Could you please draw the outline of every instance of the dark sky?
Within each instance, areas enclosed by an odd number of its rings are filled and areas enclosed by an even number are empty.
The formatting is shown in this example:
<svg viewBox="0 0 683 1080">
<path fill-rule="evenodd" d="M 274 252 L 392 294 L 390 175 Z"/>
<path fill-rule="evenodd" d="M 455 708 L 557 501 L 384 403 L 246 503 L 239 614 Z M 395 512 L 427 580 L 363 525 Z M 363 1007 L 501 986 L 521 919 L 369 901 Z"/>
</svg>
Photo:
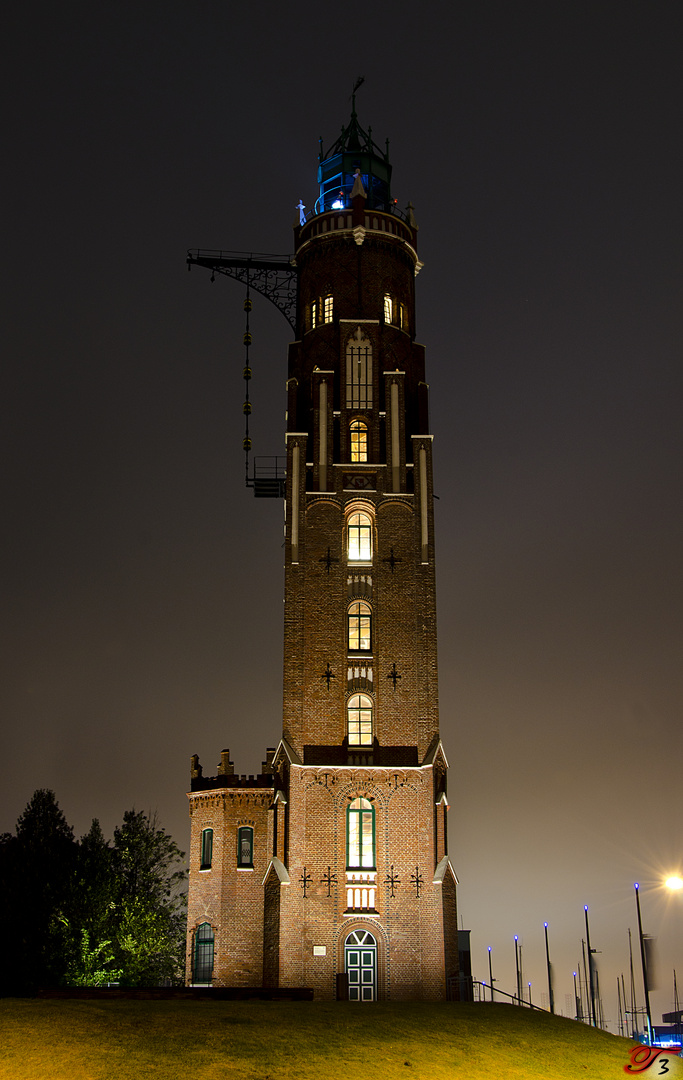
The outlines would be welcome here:
<svg viewBox="0 0 683 1080">
<path fill-rule="evenodd" d="M 357 112 L 379 143 L 390 137 L 396 197 L 415 206 L 424 268 L 418 279 L 418 339 L 426 344 L 435 440 L 442 735 L 451 766 L 450 850 L 459 877 L 461 922 L 472 930 L 475 976 L 486 978 L 488 945 L 501 989 L 514 988 L 514 933 L 522 940 L 525 975 L 538 1002 L 545 987 L 543 921 L 548 920 L 558 1008 L 566 1010 L 588 903 L 607 1020 L 617 1022 L 615 975 L 628 971 L 628 929 L 636 927 L 633 881 L 640 881 L 646 931 L 659 935 L 662 991 L 652 996 L 656 1013 L 671 1007 L 673 966 L 683 979 L 683 898 L 664 895 L 661 874 L 682 868 L 680 738 L 683 694 L 682 377 L 681 43 L 679 3 L 345 5 L 193 2 L 15 5 L 7 19 L 4 230 L 2 409 L 2 829 L 11 829 L 36 786 L 51 786 L 79 836 L 95 815 L 109 834 L 127 808 L 152 809 L 186 848 L 189 756 L 198 752 L 208 774 L 227 745 L 240 772 L 258 772 L 265 746 L 277 744 L 281 728 L 282 508 L 278 501 L 255 501 L 243 485 L 242 289 L 184 266 L 188 246 L 288 254 L 296 202 L 314 203 L 319 135 L 328 147 L 348 118 L 353 79 L 365 75 Z M 255 452 L 281 453 L 288 326 L 274 308 L 257 299 L 252 315 Z"/>
</svg>

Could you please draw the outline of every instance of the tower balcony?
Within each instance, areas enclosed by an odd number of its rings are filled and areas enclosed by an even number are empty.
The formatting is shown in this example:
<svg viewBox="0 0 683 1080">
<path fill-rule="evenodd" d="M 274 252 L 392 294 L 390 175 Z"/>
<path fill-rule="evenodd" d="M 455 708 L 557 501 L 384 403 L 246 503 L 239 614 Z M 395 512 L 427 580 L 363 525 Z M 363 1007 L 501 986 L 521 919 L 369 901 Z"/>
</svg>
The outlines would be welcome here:
<svg viewBox="0 0 683 1080">
<path fill-rule="evenodd" d="M 398 210 L 374 209 L 364 208 L 360 213 L 349 206 L 319 212 L 311 212 L 299 228 L 296 245 L 298 250 L 311 239 L 342 232 L 351 232 L 360 229 L 366 232 L 378 233 L 394 237 L 414 247 L 416 242 L 416 231 L 411 209 L 404 213 Z"/>
</svg>

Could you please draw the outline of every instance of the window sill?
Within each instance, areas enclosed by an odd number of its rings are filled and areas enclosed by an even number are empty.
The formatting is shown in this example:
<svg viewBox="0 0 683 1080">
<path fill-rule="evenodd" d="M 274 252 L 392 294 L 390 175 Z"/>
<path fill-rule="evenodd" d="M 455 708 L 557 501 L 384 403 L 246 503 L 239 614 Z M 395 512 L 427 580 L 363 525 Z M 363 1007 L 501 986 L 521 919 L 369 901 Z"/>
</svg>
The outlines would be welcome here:
<svg viewBox="0 0 683 1080">
<path fill-rule="evenodd" d="M 200 866 L 199 872 L 202 873 L 206 873 L 211 871 L 212 870 L 212 866 Z"/>
<path fill-rule="evenodd" d="M 342 916 L 347 918 L 360 916 L 365 917 L 379 919 L 379 913 L 376 908 L 371 909 L 365 908 L 347 908 L 342 914 Z"/>
<path fill-rule="evenodd" d="M 238 866 L 237 869 L 238 872 L 254 872 L 254 867 L 252 866 Z"/>
</svg>

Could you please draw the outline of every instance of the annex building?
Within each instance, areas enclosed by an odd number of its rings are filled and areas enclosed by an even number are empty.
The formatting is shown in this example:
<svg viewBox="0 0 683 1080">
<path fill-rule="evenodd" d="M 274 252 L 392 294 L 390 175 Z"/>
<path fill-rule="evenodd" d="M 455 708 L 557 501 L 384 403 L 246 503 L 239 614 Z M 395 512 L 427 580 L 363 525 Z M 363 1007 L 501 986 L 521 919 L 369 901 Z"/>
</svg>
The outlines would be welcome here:
<svg viewBox="0 0 683 1080">
<path fill-rule="evenodd" d="M 329 152 L 319 156 L 319 195 L 311 214 L 301 207 L 289 269 L 296 290 L 295 337 L 288 358 L 283 700 L 282 734 L 277 749 L 267 749 L 261 775 L 238 776 L 225 749 L 215 776 L 206 777 L 194 756 L 189 797 L 191 832 L 187 952 L 188 983 L 221 986 L 313 987 L 317 998 L 440 1000 L 457 994 L 458 950 L 455 874 L 447 853 L 447 760 L 439 737 L 432 460 L 424 350 L 415 337 L 415 280 L 421 265 L 417 252 L 417 226 L 411 209 L 400 211 L 391 196 L 389 159 L 357 122 L 355 99 L 351 120 Z M 239 279 L 238 262 L 215 255 L 213 269 L 231 268 Z M 189 260 L 211 267 L 210 257 Z"/>
</svg>

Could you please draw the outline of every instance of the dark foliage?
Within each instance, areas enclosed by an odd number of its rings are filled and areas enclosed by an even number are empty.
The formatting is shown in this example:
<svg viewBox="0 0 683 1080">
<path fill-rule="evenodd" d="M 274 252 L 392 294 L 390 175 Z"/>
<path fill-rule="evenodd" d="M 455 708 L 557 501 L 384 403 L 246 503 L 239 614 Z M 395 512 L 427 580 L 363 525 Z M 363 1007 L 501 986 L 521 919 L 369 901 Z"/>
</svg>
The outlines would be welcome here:
<svg viewBox="0 0 683 1080">
<path fill-rule="evenodd" d="M 133 810 L 126 812 L 112 844 L 106 840 L 96 818 L 87 834 L 77 842 L 51 791 L 37 790 L 17 822 L 16 835 L 0 835 L 0 923 L 4 929 L 3 961 L 0 970 L 0 994 L 31 994 L 39 986 L 87 983 L 96 985 L 111 979 L 130 985 L 152 985 L 182 981 L 184 949 L 185 907 L 183 854 L 153 816 Z"/>
</svg>

